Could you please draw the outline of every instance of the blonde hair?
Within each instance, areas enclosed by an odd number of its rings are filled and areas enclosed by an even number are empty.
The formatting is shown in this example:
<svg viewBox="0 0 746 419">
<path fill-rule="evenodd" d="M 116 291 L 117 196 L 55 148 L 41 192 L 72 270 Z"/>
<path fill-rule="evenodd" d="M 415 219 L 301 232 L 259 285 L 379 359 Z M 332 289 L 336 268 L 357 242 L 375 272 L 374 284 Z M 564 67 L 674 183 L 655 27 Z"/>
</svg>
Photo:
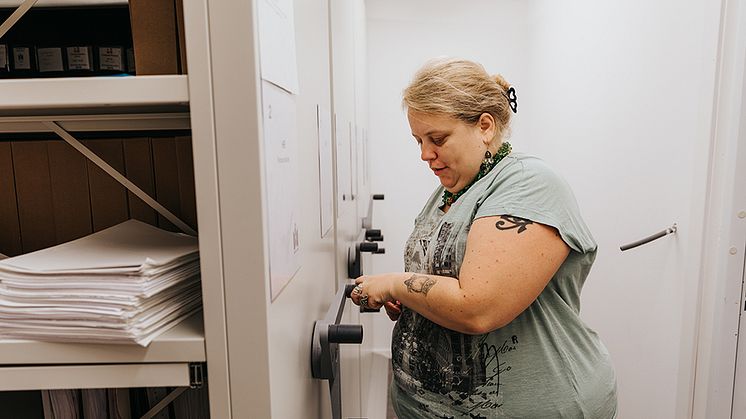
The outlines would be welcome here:
<svg viewBox="0 0 746 419">
<path fill-rule="evenodd" d="M 402 104 L 404 108 L 412 111 L 449 116 L 471 124 L 476 124 L 483 113 L 489 113 L 495 120 L 497 128 L 496 138 L 501 139 L 507 135 L 512 111 L 507 96 L 510 85 L 501 75 L 490 76 L 480 64 L 467 60 L 448 58 L 439 58 L 427 62 L 415 75 L 411 83 L 403 92 Z"/>
</svg>

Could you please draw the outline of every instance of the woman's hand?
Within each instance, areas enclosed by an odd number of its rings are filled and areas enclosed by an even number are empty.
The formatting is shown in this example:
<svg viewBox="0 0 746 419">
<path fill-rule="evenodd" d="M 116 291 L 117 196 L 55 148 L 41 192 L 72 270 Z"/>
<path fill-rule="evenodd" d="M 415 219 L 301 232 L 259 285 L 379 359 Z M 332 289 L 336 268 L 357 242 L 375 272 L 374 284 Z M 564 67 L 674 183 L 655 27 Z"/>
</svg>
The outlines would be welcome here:
<svg viewBox="0 0 746 419">
<path fill-rule="evenodd" d="M 356 279 L 356 286 L 351 295 L 351 298 L 356 305 L 362 305 L 368 308 L 377 309 L 383 307 L 387 303 L 395 301 L 391 295 L 391 289 L 395 283 L 403 281 L 403 274 L 399 273 L 363 276 Z M 391 308 L 397 309 L 393 303 Z M 386 308 L 388 314 L 389 308 Z"/>
<path fill-rule="evenodd" d="M 388 317 L 393 321 L 397 321 L 401 314 L 401 309 L 402 305 L 400 301 L 397 300 L 392 302 L 391 301 L 384 303 L 384 308 Z"/>
</svg>

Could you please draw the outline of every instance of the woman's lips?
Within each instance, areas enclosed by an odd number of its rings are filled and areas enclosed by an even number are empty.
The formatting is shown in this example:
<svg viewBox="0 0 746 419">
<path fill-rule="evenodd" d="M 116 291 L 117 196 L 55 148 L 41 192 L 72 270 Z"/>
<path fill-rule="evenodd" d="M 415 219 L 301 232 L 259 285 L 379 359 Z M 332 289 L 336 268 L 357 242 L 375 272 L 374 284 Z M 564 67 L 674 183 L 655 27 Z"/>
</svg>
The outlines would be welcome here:
<svg viewBox="0 0 746 419">
<path fill-rule="evenodd" d="M 439 176 L 446 168 L 447 167 L 444 167 L 440 168 L 431 168 L 436 176 Z"/>
</svg>

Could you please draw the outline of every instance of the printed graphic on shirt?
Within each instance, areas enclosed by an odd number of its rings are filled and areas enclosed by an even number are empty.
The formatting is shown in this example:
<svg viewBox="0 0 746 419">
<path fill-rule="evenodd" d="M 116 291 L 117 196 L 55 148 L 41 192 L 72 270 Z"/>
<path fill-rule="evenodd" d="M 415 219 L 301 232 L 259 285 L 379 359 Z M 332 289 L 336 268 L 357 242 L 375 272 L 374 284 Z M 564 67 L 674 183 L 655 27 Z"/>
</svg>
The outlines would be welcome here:
<svg viewBox="0 0 746 419">
<path fill-rule="evenodd" d="M 426 265 L 428 250 L 430 243 L 430 237 L 433 231 L 437 227 L 438 221 L 432 219 L 419 221 L 414 231 L 408 240 L 405 248 L 404 263 L 406 272 L 428 273 L 424 269 Z"/>
<path fill-rule="evenodd" d="M 443 222 L 438 234 L 432 259 L 432 274 L 457 278 L 458 273 L 456 256 L 455 241 L 450 240 L 453 227 L 453 223 Z"/>
<path fill-rule="evenodd" d="M 516 335 L 497 346 L 489 335 L 467 335 L 441 327 L 405 307 L 394 329 L 392 340 L 393 372 L 397 382 L 406 393 L 414 396 L 422 403 L 419 409 L 435 417 L 450 418 L 454 412 L 461 412 L 462 417 L 481 418 L 494 417 L 502 411 L 504 397 L 501 391 L 509 382 L 511 367 L 508 354 L 517 351 L 519 339 Z M 405 267 L 408 272 L 419 272 L 450 277 L 457 281 L 461 261 L 458 256 L 463 255 L 468 227 L 466 223 L 441 222 L 442 217 L 433 213 L 431 217 L 418 220 L 414 231 L 408 240 L 405 252 Z M 444 413 L 444 404 L 448 405 L 448 414 Z M 437 394 L 437 401 L 431 398 Z"/>
<path fill-rule="evenodd" d="M 501 412 L 504 402 L 502 391 L 509 381 L 511 368 L 509 359 L 511 354 L 518 351 L 519 337 L 514 335 L 497 346 L 488 339 L 489 335 L 466 335 L 439 326 L 409 310 L 405 309 L 394 329 L 392 351 L 393 371 L 398 383 L 407 394 L 417 395 L 426 399 L 428 394 L 441 395 L 440 401 L 430 406 L 425 401 L 420 408 L 432 414 L 441 414 L 441 409 L 437 406 L 444 401 L 449 405 L 451 412 L 460 412 L 473 418 L 483 418 L 492 417 Z"/>
</svg>

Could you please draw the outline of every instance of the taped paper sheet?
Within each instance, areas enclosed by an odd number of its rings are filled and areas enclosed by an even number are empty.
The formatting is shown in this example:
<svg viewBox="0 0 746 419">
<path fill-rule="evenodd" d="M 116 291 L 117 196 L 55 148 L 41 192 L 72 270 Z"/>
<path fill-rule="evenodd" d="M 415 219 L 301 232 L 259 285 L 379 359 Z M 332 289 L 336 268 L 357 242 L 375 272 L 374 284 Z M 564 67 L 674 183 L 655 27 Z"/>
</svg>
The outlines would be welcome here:
<svg viewBox="0 0 746 419">
<path fill-rule="evenodd" d="M 262 84 L 264 142 L 267 200 L 268 238 L 270 262 L 270 287 L 273 301 L 300 268 L 300 248 L 298 219 L 299 209 L 297 201 L 298 191 L 297 125 L 295 100 L 292 95 L 265 80 Z"/>
<path fill-rule="evenodd" d="M 298 94 L 298 82 L 294 24 L 293 0 L 259 0 L 258 5 L 258 16 L 261 77 L 266 80 L 294 94 Z"/>
<path fill-rule="evenodd" d="M 333 207 L 334 203 L 333 190 L 333 160 L 332 137 L 331 112 L 327 109 L 317 106 L 319 160 L 320 206 L 321 237 L 323 238 L 330 230 L 333 224 Z"/>
</svg>

